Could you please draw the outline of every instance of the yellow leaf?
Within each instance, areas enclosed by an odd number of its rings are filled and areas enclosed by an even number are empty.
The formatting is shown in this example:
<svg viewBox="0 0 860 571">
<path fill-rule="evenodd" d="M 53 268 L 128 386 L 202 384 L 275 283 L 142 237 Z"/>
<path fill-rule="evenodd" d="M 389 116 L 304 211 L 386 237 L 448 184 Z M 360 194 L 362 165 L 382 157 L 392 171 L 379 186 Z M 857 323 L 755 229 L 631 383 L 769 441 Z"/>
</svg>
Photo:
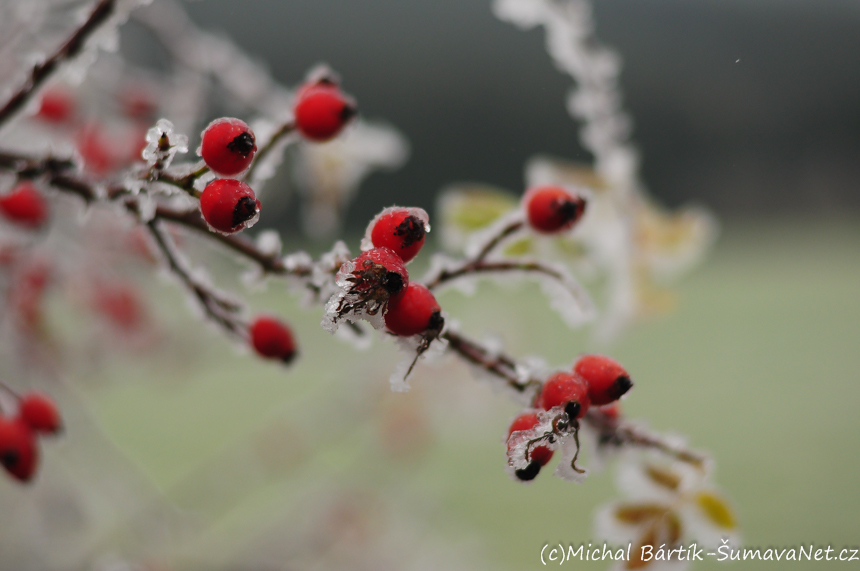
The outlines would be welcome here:
<svg viewBox="0 0 860 571">
<path fill-rule="evenodd" d="M 731 510 L 724 500 L 718 496 L 710 492 L 699 492 L 696 499 L 698 505 L 709 519 L 716 525 L 725 529 L 734 529 L 737 525 L 733 514 Z"/>
</svg>

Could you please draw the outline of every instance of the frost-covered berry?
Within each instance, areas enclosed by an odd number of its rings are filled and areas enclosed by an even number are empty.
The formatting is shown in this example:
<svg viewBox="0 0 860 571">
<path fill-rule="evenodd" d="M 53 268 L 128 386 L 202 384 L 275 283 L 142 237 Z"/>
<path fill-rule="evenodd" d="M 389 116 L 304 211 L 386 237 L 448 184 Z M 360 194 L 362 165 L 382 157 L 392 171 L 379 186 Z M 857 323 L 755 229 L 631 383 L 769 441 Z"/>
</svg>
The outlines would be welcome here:
<svg viewBox="0 0 860 571">
<path fill-rule="evenodd" d="M 0 416 L 0 462 L 10 475 L 22 482 L 29 482 L 35 474 L 38 464 L 38 448 L 35 435 L 30 427 L 21 418 L 10 420 Z"/>
<path fill-rule="evenodd" d="M 322 321 L 322 327 L 331 333 L 336 331 L 343 320 L 354 321 L 361 319 L 366 320 L 376 329 L 381 329 L 384 325 L 383 315 L 390 302 L 403 294 L 409 283 L 408 272 L 402 259 L 390 249 L 382 247 L 368 250 L 352 260 L 345 262 L 341 267 L 337 275 L 336 281 L 341 290 L 331 296 L 326 305 L 326 311 Z"/>
<path fill-rule="evenodd" d="M 444 323 L 440 306 L 431 292 L 425 286 L 411 281 L 402 294 L 391 299 L 384 317 L 386 326 L 392 333 L 401 336 L 409 336 L 424 333 L 429 330 L 440 331 Z"/>
<path fill-rule="evenodd" d="M 391 249 L 384 247 L 378 247 L 364 252 L 353 260 L 354 268 L 352 273 L 354 280 L 354 290 L 362 291 L 382 289 L 387 293 L 389 298 L 395 297 L 403 292 L 408 285 L 408 272 L 402 259 Z"/>
<path fill-rule="evenodd" d="M 544 446 L 538 446 L 531 449 L 527 459 L 529 463 L 526 468 L 515 470 L 515 474 L 517 478 L 523 481 L 529 481 L 534 479 L 537 475 L 542 467 L 546 465 L 551 459 L 554 453 L 552 450 Z M 511 436 L 514 432 L 530 430 L 537 426 L 539 422 L 537 414 L 533 413 L 524 413 L 517 417 L 512 423 L 509 429 L 508 438 L 508 446 L 510 451 L 512 447 Z"/>
<path fill-rule="evenodd" d="M 608 357 L 600 355 L 585 355 L 575 363 L 574 372 L 587 382 L 589 397 L 593 405 L 605 405 L 617 400 L 631 389 L 633 385 L 627 372 L 620 364 Z"/>
<path fill-rule="evenodd" d="M 581 217 L 584 212 L 586 204 L 584 199 L 559 186 L 540 186 L 528 190 L 523 198 L 523 202 L 530 226 L 537 231 L 543 233 L 553 233 L 570 229 Z"/>
<path fill-rule="evenodd" d="M 240 181 L 232 179 L 216 179 L 209 183 L 204 189 L 200 198 L 200 204 L 201 212 L 205 220 L 214 230 L 228 234 L 239 231 L 251 225 L 255 222 L 260 210 L 260 204 L 251 188 L 246 184 Z"/>
<path fill-rule="evenodd" d="M 288 363 L 293 359 L 296 353 L 296 344 L 292 333 L 288 326 L 276 318 L 269 316 L 258 316 L 249 327 L 249 331 L 252 346 L 259 355 L 266 358 L 275 359 Z"/>
<path fill-rule="evenodd" d="M 411 261 L 422 247 L 425 241 L 426 233 L 429 229 L 427 213 L 423 209 L 415 208 L 390 207 L 384 210 L 371 221 L 368 232 L 370 240 L 375 247 L 387 247 L 395 252 L 406 262 Z"/>
<path fill-rule="evenodd" d="M 357 113 L 356 103 L 349 97 L 342 93 L 338 86 L 330 80 L 321 80 L 309 85 L 303 86 L 297 94 L 294 112 L 296 126 L 305 138 L 318 142 L 323 142 L 331 139 L 337 135 L 343 128 Z"/>
<path fill-rule="evenodd" d="M 582 379 L 575 375 L 568 373 L 559 372 L 551 376 L 544 384 L 538 399 L 539 408 L 549 410 L 558 406 L 562 407 L 571 420 L 582 418 L 591 404 L 588 395 L 588 387 Z"/>
<path fill-rule="evenodd" d="M 0 195 L 0 212 L 7 219 L 20 225 L 30 228 L 37 228 L 46 222 L 48 215 L 48 207 L 45 199 L 31 182 L 23 182 L 6 195 Z"/>
<path fill-rule="evenodd" d="M 239 119 L 231 118 L 221 118 L 212 121 L 202 134 L 201 155 L 206 164 L 213 172 L 226 176 L 231 176 L 242 172 L 248 168 L 252 161 L 257 149 L 254 135 L 248 125 Z"/>
<path fill-rule="evenodd" d="M 34 431 L 50 434 L 56 434 L 62 430 L 62 421 L 57 406 L 48 396 L 38 392 L 30 392 L 21 396 L 18 415 L 21 420 Z"/>
</svg>

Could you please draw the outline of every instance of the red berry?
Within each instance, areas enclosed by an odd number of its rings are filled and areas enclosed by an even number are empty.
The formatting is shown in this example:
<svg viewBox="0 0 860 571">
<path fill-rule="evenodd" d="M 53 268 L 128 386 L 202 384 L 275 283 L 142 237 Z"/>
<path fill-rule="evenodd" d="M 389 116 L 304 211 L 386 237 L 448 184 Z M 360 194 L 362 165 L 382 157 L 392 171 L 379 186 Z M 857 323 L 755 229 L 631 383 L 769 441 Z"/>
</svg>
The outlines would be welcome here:
<svg viewBox="0 0 860 571">
<path fill-rule="evenodd" d="M 71 119 L 75 112 L 75 101 L 69 92 L 63 89 L 54 88 L 45 91 L 40 102 L 40 107 L 37 113 L 37 117 L 45 122 L 54 123 L 63 123 Z"/>
<path fill-rule="evenodd" d="M 530 225 L 539 232 L 546 233 L 554 233 L 569 229 L 579 220 L 584 212 L 586 204 L 585 200 L 561 187 L 555 186 L 544 186 L 533 188 L 527 191 L 523 199 Z"/>
<path fill-rule="evenodd" d="M 591 404 L 588 395 L 588 388 L 585 382 L 574 374 L 559 372 L 550 377 L 544 384 L 538 399 L 539 407 L 545 410 L 549 410 L 560 405 L 571 419 L 578 419 L 583 417 Z"/>
<path fill-rule="evenodd" d="M 98 283 L 95 287 L 93 302 L 93 307 L 115 327 L 121 331 L 132 332 L 141 328 L 146 321 L 146 313 L 143 302 L 138 291 L 131 285 L 127 283 Z"/>
<path fill-rule="evenodd" d="M 441 308 L 432 293 L 423 285 L 411 281 L 402 294 L 390 300 L 387 311 L 384 316 L 386 326 L 392 333 L 402 336 L 409 336 L 423 333 L 431 329 L 439 332 L 444 324 L 444 320 L 441 315 Z"/>
<path fill-rule="evenodd" d="M 149 122 L 153 119 L 157 110 L 157 105 L 154 94 L 150 88 L 143 84 L 127 85 L 120 93 L 119 96 L 123 114 L 130 118 L 139 120 Z"/>
<path fill-rule="evenodd" d="M 101 127 L 97 125 L 89 125 L 81 130 L 77 136 L 76 144 L 86 169 L 93 174 L 100 176 L 104 175 L 116 168 L 119 161 L 116 154 L 115 149 L 107 139 Z"/>
<path fill-rule="evenodd" d="M 23 483 L 32 479 L 37 469 L 39 456 L 35 435 L 29 426 L 20 419 L 10 420 L 0 417 L 0 464 L 14 477 Z"/>
<path fill-rule="evenodd" d="M 201 156 L 212 171 L 225 176 L 231 176 L 242 172 L 248 168 L 252 161 L 257 150 L 254 134 L 246 123 L 238 119 L 232 118 L 222 118 L 212 121 L 202 134 Z"/>
<path fill-rule="evenodd" d="M 216 179 L 206 186 L 200 198 L 201 213 L 208 224 L 215 230 L 227 234 L 233 233 L 244 229 L 250 221 L 254 220 L 259 214 L 260 204 L 251 188 L 246 184 L 240 181 L 232 179 Z"/>
<path fill-rule="evenodd" d="M 423 209 L 415 208 L 390 207 L 385 209 L 371 221 L 368 230 L 369 239 L 375 247 L 386 247 L 394 251 L 407 263 L 414 258 L 425 242 L 426 233 L 429 227 L 428 222 L 429 218 Z"/>
<path fill-rule="evenodd" d="M 48 213 L 47 202 L 33 184 L 28 181 L 20 184 L 8 194 L 0 196 L 0 213 L 9 220 L 30 228 L 37 228 L 47 221 Z"/>
<path fill-rule="evenodd" d="M 370 290 L 375 295 L 380 288 L 388 294 L 389 298 L 393 298 L 401 294 L 409 284 L 408 272 L 402 259 L 394 252 L 388 248 L 378 247 L 364 252 L 352 261 L 355 267 L 353 271 L 354 291 Z"/>
<path fill-rule="evenodd" d="M 297 95 L 294 111 L 296 127 L 307 139 L 318 142 L 324 142 L 336 136 L 343 128 L 357 113 L 357 108 L 354 101 L 342 93 L 337 85 L 328 80 L 321 80 L 301 88 Z"/>
<path fill-rule="evenodd" d="M 531 480 L 535 478 L 542 467 L 546 465 L 551 459 L 554 453 L 552 450 L 544 446 L 537 446 L 530 450 L 528 467 L 514 471 L 518 479 L 525 481 Z M 519 431 L 529 430 L 538 425 L 539 421 L 538 417 L 536 413 L 524 413 L 517 417 L 512 423 L 509 429 L 508 438 L 508 447 L 511 448 L 510 438 L 513 433 Z"/>
<path fill-rule="evenodd" d="M 269 316 L 259 316 L 252 323 L 249 328 L 251 339 L 251 344 L 259 355 L 266 358 L 277 359 L 289 364 L 296 354 L 296 344 L 292 333 L 288 326 L 277 319 Z"/>
<path fill-rule="evenodd" d="M 618 419 L 621 415 L 620 405 L 617 401 L 608 405 L 604 405 L 599 407 L 600 412 L 610 419 Z"/>
<path fill-rule="evenodd" d="M 52 434 L 56 434 L 62 431 L 62 422 L 56 404 L 47 396 L 41 393 L 35 392 L 32 392 L 22 395 L 19 407 L 19 418 L 34 431 Z"/>
<path fill-rule="evenodd" d="M 592 403 L 596 405 L 605 405 L 617 400 L 633 386 L 628 374 L 624 368 L 611 358 L 600 355 L 587 355 L 580 358 L 574 366 L 575 373 L 585 380 L 588 386 L 588 393 Z"/>
</svg>

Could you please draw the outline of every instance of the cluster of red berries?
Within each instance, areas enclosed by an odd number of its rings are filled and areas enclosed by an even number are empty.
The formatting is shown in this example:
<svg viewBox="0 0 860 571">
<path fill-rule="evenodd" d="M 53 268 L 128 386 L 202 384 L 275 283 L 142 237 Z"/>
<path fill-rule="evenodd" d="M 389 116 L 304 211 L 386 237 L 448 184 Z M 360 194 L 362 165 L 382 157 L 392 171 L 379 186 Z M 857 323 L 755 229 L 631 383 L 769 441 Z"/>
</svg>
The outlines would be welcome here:
<svg viewBox="0 0 860 571">
<path fill-rule="evenodd" d="M 565 372 L 555 373 L 546 380 L 533 403 L 535 409 L 546 411 L 559 407 L 567 415 L 569 426 L 576 427 L 576 421 L 585 415 L 591 405 L 605 407 L 605 413 L 614 418 L 618 416 L 618 410 L 613 404 L 631 389 L 632 383 L 626 370 L 611 358 L 600 355 L 585 355 L 576 362 L 571 373 Z M 553 455 L 553 451 L 545 446 L 540 446 L 528 451 L 528 464 L 526 468 L 514 471 L 517 478 L 523 481 L 534 480 L 542 467 L 548 463 Z M 537 412 L 526 412 L 517 417 L 509 427 L 508 442 L 509 452 L 515 443 L 511 437 L 515 432 L 534 429 L 539 423 Z"/>
<path fill-rule="evenodd" d="M 38 467 L 39 453 L 37 438 L 38 434 L 56 435 L 62 431 L 62 423 L 57 407 L 51 399 L 40 393 L 32 392 L 20 396 L 17 415 L 12 418 L 0 416 L 0 463 L 12 477 L 22 482 L 29 482 L 34 476 Z"/>
<path fill-rule="evenodd" d="M 221 118 L 214 121 L 203 131 L 200 153 L 207 166 L 215 173 L 223 177 L 230 177 L 238 175 L 247 170 L 253 161 L 257 148 L 254 134 L 248 125 L 239 119 L 231 118 Z M 221 233 L 230 234 L 244 229 L 259 214 L 260 204 L 250 186 L 243 182 L 232 178 L 218 178 L 207 184 L 200 197 L 200 207 L 202 215 L 211 228 Z"/>
<path fill-rule="evenodd" d="M 40 227 L 48 220 L 48 207 L 47 202 L 38 189 L 28 180 L 17 185 L 13 190 L 8 193 L 0 195 L 0 216 L 22 227 L 30 229 L 36 229 Z"/>
<path fill-rule="evenodd" d="M 395 207 L 385 209 L 370 222 L 363 245 L 365 251 L 352 261 L 351 293 L 357 295 L 365 307 L 384 308 L 384 321 L 388 331 L 396 336 L 438 335 L 444 324 L 440 306 L 428 288 L 421 284 L 410 281 L 406 264 L 414 258 L 423 246 L 428 228 L 426 214 L 422 209 Z"/>
<path fill-rule="evenodd" d="M 579 221 L 585 211 L 586 201 L 581 197 L 565 188 L 558 186 L 538 186 L 528 190 L 523 197 L 523 204 L 529 224 L 535 231 L 546 234 L 562 232 L 570 229 Z"/>
<path fill-rule="evenodd" d="M 202 133 L 200 154 L 209 169 L 220 177 L 209 183 L 202 192 L 200 199 L 201 213 L 210 227 L 219 232 L 229 234 L 237 232 L 247 227 L 259 214 L 260 204 L 250 186 L 243 182 L 229 177 L 239 176 L 249 168 L 257 151 L 255 134 L 246 123 L 236 118 L 220 118 L 213 121 Z M 299 90 L 294 108 L 295 126 L 302 135 L 309 140 L 317 142 L 327 141 L 338 135 L 345 126 L 357 113 L 355 102 L 341 92 L 337 84 L 331 78 L 322 78 L 306 84 Z"/>
</svg>

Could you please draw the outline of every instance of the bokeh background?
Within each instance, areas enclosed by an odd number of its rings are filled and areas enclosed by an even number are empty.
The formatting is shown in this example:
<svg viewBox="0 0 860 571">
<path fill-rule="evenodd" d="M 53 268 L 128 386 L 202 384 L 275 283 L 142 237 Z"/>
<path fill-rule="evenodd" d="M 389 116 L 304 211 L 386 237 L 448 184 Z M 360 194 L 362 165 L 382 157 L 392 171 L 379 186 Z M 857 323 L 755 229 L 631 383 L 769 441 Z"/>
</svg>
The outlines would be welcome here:
<svg viewBox="0 0 860 571">
<path fill-rule="evenodd" d="M 860 450 L 857 445 L 860 354 L 860 72 L 860 9 L 854 2 L 831 0 L 754 1 L 600 0 L 595 11 L 599 37 L 624 57 L 622 83 L 650 192 L 670 207 L 695 201 L 714 209 L 723 225 L 721 238 L 702 267 L 679 283 L 673 311 L 639 322 L 610 345 L 598 344 L 588 331 L 572 333 L 548 310 L 538 290 L 485 287 L 473 299 L 446 293 L 442 305 L 470 331 L 498 335 L 515 355 L 538 353 L 561 367 L 582 351 L 607 351 L 629 367 L 636 385 L 623 407 L 658 430 L 682 433 L 715 458 L 717 482 L 735 506 L 746 546 L 860 546 Z M 155 353 L 101 354 L 72 371 L 62 397 L 71 413 L 67 437 L 46 447 L 42 479 L 25 491 L 0 480 L 0 499 L 27 516 L 14 523 L 1 516 L 0 533 L 16 540 L 0 557 L 2 569 L 110 568 L 114 561 L 141 561 L 184 569 L 538 569 L 543 544 L 592 542 L 592 512 L 616 494 L 610 473 L 595 474 L 579 487 L 544 475 L 528 487 L 512 483 L 505 474 L 501 437 L 517 407 L 455 363 L 420 370 L 408 395 L 389 394 L 386 381 L 399 356 L 389 344 L 361 353 L 333 341 L 318 327 L 319 312 L 305 309 L 277 283 L 251 297 L 254 306 L 289 316 L 302 342 L 302 359 L 288 372 L 231 350 L 227 342 L 195 321 L 177 289 L 140 274 L 167 340 Z M 206 0 L 185 5 L 193 20 L 204 29 L 221 30 L 268 66 L 279 81 L 292 86 L 314 64 L 324 60 L 337 70 L 367 117 L 385 118 L 409 137 L 412 157 L 400 171 L 371 175 L 347 213 L 352 246 L 369 217 L 389 203 L 410 203 L 433 210 L 438 189 L 454 181 L 480 181 L 521 192 L 524 161 L 538 152 L 587 161 L 562 103 L 571 81 L 556 71 L 543 48 L 543 31 L 522 32 L 493 18 L 488 1 L 319 0 L 308 2 Z M 144 30 L 128 25 L 122 46 L 133 60 L 158 68 L 165 54 L 148 48 Z M 78 317 L 56 308 L 51 324 L 73 348 Z M 298 246 L 297 214 L 286 198 L 277 226 Z M 212 258 L 217 277 L 229 285 L 239 270 L 228 260 Z M 792 563 L 792 569 L 848 568 L 851 563 Z M 764 569 L 780 563 L 735 564 L 736 568 Z M 566 564 L 602 570 L 602 563 Z M 694 568 L 719 569 L 723 564 L 708 562 Z"/>
</svg>

